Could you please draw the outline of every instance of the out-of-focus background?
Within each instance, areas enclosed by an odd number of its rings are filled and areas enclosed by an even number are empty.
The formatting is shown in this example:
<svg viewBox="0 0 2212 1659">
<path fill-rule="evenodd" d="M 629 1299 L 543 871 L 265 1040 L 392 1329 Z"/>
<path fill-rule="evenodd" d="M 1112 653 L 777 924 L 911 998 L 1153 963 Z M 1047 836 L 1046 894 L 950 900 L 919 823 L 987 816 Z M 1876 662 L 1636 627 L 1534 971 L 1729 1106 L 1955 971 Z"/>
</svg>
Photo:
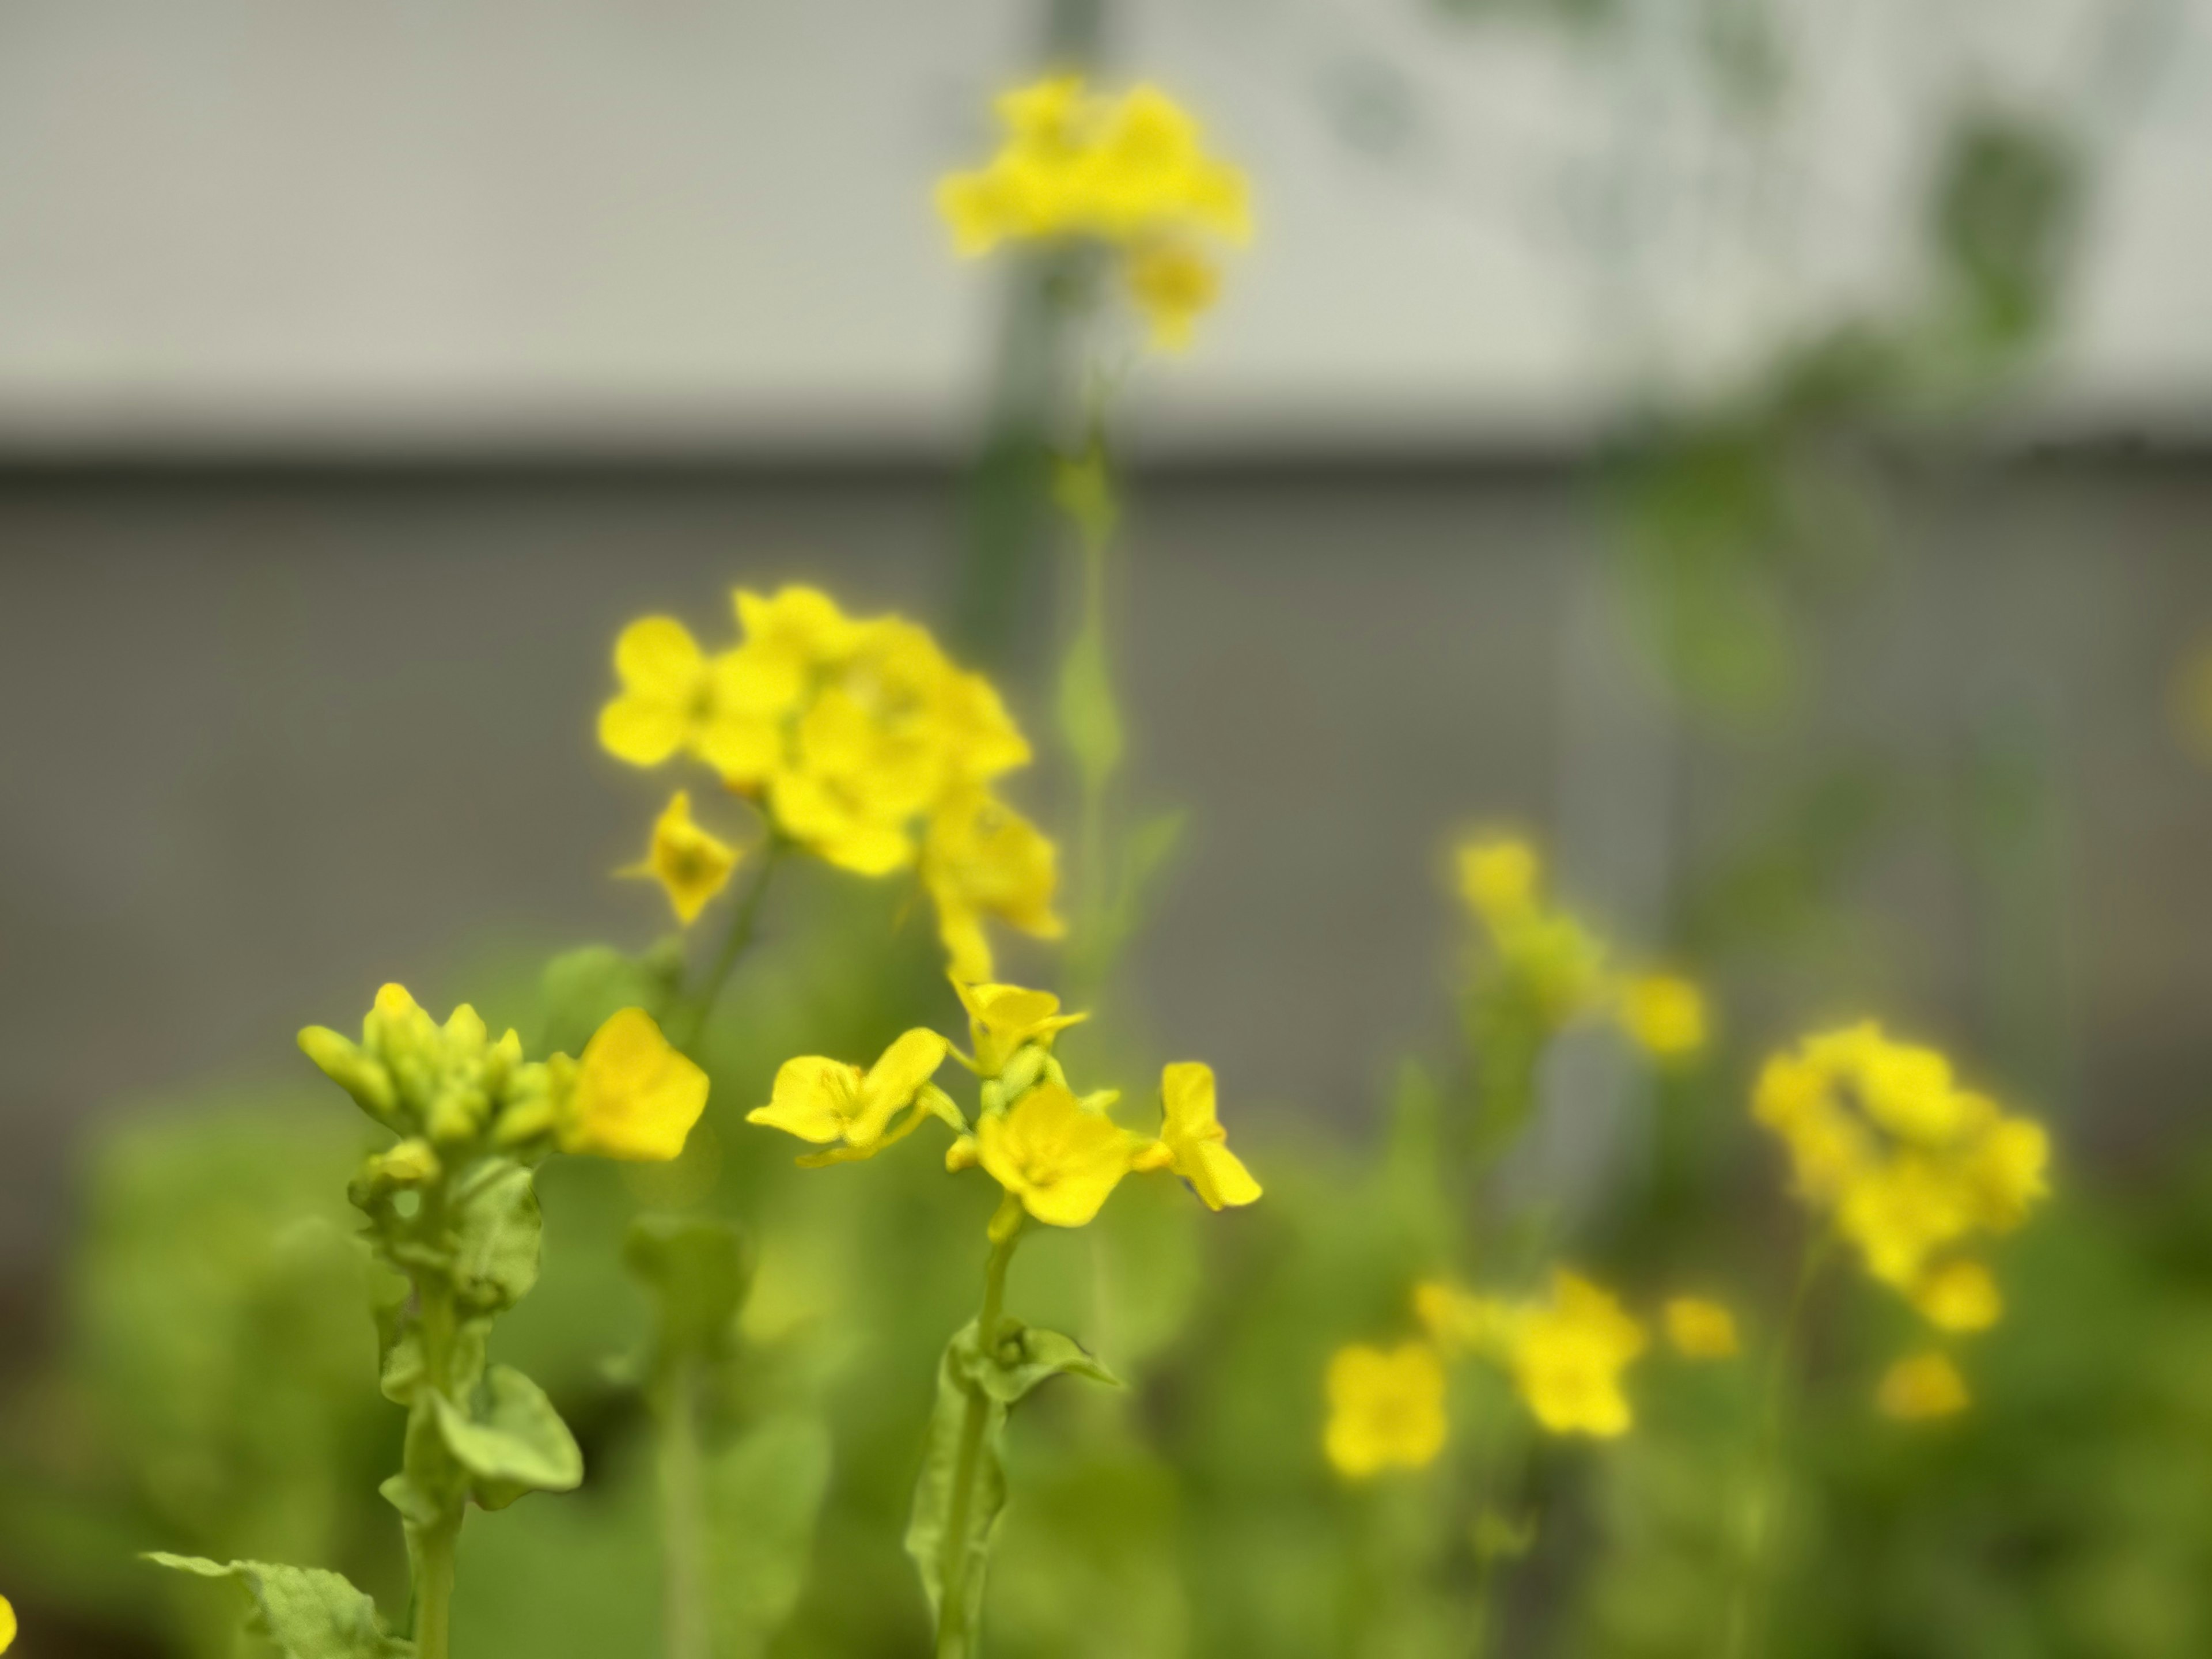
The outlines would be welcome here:
<svg viewBox="0 0 2212 1659">
<path fill-rule="evenodd" d="M 1129 512 L 1111 597 L 1138 798 L 1189 811 L 1182 850 L 1125 974 L 1129 1020 L 1162 1052 L 1206 1054 L 1250 1121 L 1361 1137 L 1400 1055 L 1448 1031 L 1454 941 L 1438 850 L 1469 823 L 1521 825 L 1553 850 L 1562 886 L 1637 953 L 1693 960 L 1728 1009 L 1735 1091 L 1761 1048 L 1814 1021 L 1869 1012 L 1942 1040 L 2057 1128 L 2069 1164 L 2119 1193 L 2147 1188 L 2203 1150 L 2212 1049 L 2212 8 L 2200 0 L 1046 0 L 1043 3 L 564 0 L 370 6 L 327 0 L 18 0 L 1 11 L 0 520 L 0 1363 L 27 1371 L 67 1337 L 88 1160 L 105 1126 L 292 1078 L 296 1025 L 346 1020 L 387 977 L 457 988 L 468 969 L 659 927 L 651 890 L 608 881 L 659 795 L 591 743 L 614 632 L 646 611 L 719 618 L 731 585 L 818 580 L 859 611 L 906 610 L 1006 678 L 1025 725 L 1042 729 L 1067 611 L 1066 551 L 1021 503 L 1048 337 L 1007 267 L 957 262 L 930 204 L 933 180 L 988 149 L 993 91 L 1054 58 L 1169 85 L 1254 179 L 1258 230 L 1188 356 L 1147 366 L 1122 411 Z M 1559 1131 L 1553 1175 L 1593 1203 L 1629 1158 L 1594 1110 Z M 2011 1652 L 2197 1652 L 2165 1629 Z"/>
</svg>

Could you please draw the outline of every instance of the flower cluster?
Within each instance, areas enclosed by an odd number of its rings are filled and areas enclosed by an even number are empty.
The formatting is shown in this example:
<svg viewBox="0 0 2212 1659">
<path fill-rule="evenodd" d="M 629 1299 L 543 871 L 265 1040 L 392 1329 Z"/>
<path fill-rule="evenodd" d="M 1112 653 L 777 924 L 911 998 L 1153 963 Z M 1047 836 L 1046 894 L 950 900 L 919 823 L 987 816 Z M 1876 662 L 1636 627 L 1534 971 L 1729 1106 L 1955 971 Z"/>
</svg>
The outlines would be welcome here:
<svg viewBox="0 0 2212 1659">
<path fill-rule="evenodd" d="M 1546 1036 L 1592 1015 L 1612 1017 L 1632 1040 L 1657 1060 L 1671 1060 L 1693 1054 L 1705 1046 L 1709 1024 L 1705 1000 L 1696 984 L 1672 974 L 1616 975 L 1608 969 L 1607 946 L 1577 917 L 1545 899 L 1540 856 L 1526 842 L 1508 837 L 1480 837 L 1462 843 L 1456 855 L 1459 894 L 1484 930 L 1496 959 L 1499 985 Z"/>
<path fill-rule="evenodd" d="M 936 1032 L 917 1027 L 899 1036 L 869 1067 L 813 1055 L 788 1060 L 778 1071 L 769 1103 L 749 1114 L 749 1121 L 783 1130 L 822 1149 L 799 1159 L 809 1166 L 870 1158 L 934 1118 L 955 1133 L 945 1158 L 949 1171 L 980 1166 L 1000 1184 L 1005 1196 L 993 1227 L 994 1239 L 1019 1226 L 1024 1216 L 1048 1225 L 1079 1228 L 1093 1219 L 1121 1179 L 1129 1173 L 1166 1170 L 1180 1176 L 1212 1209 L 1250 1204 L 1262 1190 L 1227 1145 L 1217 1113 L 1213 1073 L 1203 1063 L 1176 1063 L 1163 1069 L 1160 1127 L 1149 1136 L 1124 1128 L 1110 1115 L 1118 1091 L 1076 1095 L 1052 1049 L 1055 1036 L 1085 1016 L 1064 1013 L 1051 994 L 1008 985 L 953 981 L 969 1018 L 972 1057 Z M 949 1055 L 979 1079 L 977 1109 L 969 1115 L 933 1079 Z"/>
<path fill-rule="evenodd" d="M 684 755 L 709 767 L 730 791 L 757 804 L 775 836 L 846 870 L 872 877 L 917 866 L 935 904 L 954 972 L 987 979 L 993 963 L 982 921 L 989 915 L 1041 938 L 1057 935 L 1054 844 L 993 792 L 995 779 L 1029 763 L 1031 750 L 988 679 L 954 666 L 927 629 L 896 615 L 854 619 L 817 589 L 791 586 L 769 597 L 741 589 L 733 595 L 740 641 L 709 655 L 679 621 L 654 616 L 634 623 L 619 636 L 614 662 L 623 690 L 600 713 L 599 740 L 618 759 L 647 768 Z M 726 885 L 741 854 L 692 821 L 689 795 L 679 791 L 655 827 L 646 861 L 627 872 L 658 878 L 686 924 Z"/>
<path fill-rule="evenodd" d="M 2047 1191 L 2048 1137 L 2039 1123 L 2006 1114 L 1987 1097 L 1960 1086 L 1947 1058 L 1933 1048 L 1895 1042 L 1870 1023 L 1808 1038 L 1796 1051 L 1771 1059 L 1759 1079 L 1752 1105 L 1754 1118 L 1780 1138 L 1790 1158 L 1796 1195 L 1828 1218 L 1871 1277 L 1899 1291 L 1938 1331 L 1955 1336 L 1986 1329 L 2002 1316 L 2002 1296 L 1988 1267 L 1973 1252 L 1976 1243 L 2015 1230 Z M 1886 1407 L 1902 1416 L 1933 1415 L 1966 1404 L 1966 1393 L 1947 1357 L 1936 1353 L 1917 1357 L 1910 1376 L 1894 1372 L 1881 1395 Z"/>
<path fill-rule="evenodd" d="M 1218 294 L 1218 276 L 1200 241 L 1204 234 L 1241 244 L 1249 236 L 1249 188 L 1242 171 L 1206 154 L 1198 122 L 1158 88 L 1140 84 L 1117 99 L 1091 92 L 1079 76 L 1055 76 L 1001 95 L 995 106 L 1006 135 L 1001 149 L 981 169 L 947 175 L 938 186 L 938 205 L 962 253 L 976 257 L 1008 240 L 1092 240 L 1119 251 L 1129 295 L 1150 322 L 1154 343 L 1171 350 L 1187 343 L 1194 319 L 1210 307 Z"/>
<path fill-rule="evenodd" d="M 491 1153 L 522 1158 L 551 1150 L 625 1160 L 659 1161 L 675 1158 L 704 1107 L 708 1088 L 706 1073 L 670 1046 L 650 1016 L 635 1008 L 620 1011 L 599 1028 L 578 1060 L 556 1053 L 543 1061 L 525 1060 L 520 1036 L 511 1029 L 495 1041 L 472 1006 L 459 1004 L 441 1026 L 398 984 L 386 984 L 378 993 L 358 1043 L 326 1027 L 308 1026 L 298 1036 L 302 1051 L 370 1115 L 403 1138 L 366 1164 L 358 1186 L 387 1192 L 425 1185 L 470 1158 Z"/>
</svg>

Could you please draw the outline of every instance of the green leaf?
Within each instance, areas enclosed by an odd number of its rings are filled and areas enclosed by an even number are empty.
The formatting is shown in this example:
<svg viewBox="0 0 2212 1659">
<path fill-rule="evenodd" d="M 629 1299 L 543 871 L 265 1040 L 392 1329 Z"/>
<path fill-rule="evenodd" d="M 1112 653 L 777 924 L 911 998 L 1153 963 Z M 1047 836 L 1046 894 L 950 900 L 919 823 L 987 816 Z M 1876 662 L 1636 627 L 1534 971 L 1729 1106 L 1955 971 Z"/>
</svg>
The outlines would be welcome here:
<svg viewBox="0 0 2212 1659">
<path fill-rule="evenodd" d="M 727 1351 L 737 1315 L 750 1285 L 750 1267 L 743 1235 L 732 1224 L 714 1218 L 648 1214 L 634 1220 L 623 1242 L 623 1260 L 629 1271 L 654 1293 L 659 1316 L 659 1363 L 665 1364 L 681 1356 L 715 1357 Z"/>
<path fill-rule="evenodd" d="M 238 1584 L 251 1600 L 245 1626 L 248 1634 L 262 1638 L 288 1659 L 408 1659 L 416 1652 L 414 1643 L 386 1634 L 371 1599 L 338 1574 L 324 1570 L 246 1561 L 224 1564 L 200 1558 L 151 1552 L 144 1559 L 161 1567 L 213 1579 L 228 1579 Z"/>
<path fill-rule="evenodd" d="M 795 1609 L 806 1581 L 815 1530 L 831 1471 L 832 1440 L 827 1423 L 808 1413 L 770 1417 L 713 1455 L 707 1471 L 713 1556 L 716 1651 L 721 1659 L 752 1659 L 763 1651 Z"/>
<path fill-rule="evenodd" d="M 524 1374 L 506 1366 L 491 1367 L 483 1389 L 487 1409 L 473 1417 L 445 1396 L 436 1397 L 440 1434 L 456 1461 L 474 1477 L 473 1488 L 477 1502 L 487 1510 L 503 1508 L 530 1491 L 568 1492 L 580 1484 L 583 1470 L 581 1453 L 569 1431 L 541 1389 Z"/>
<path fill-rule="evenodd" d="M 1063 736 L 1091 788 L 1099 787 L 1118 768 L 1124 747 L 1121 717 L 1112 689 L 1103 633 L 1096 625 L 1086 625 L 1072 643 L 1061 668 L 1057 710 Z"/>
<path fill-rule="evenodd" d="M 453 1273 L 457 1294 L 465 1305 L 486 1313 L 500 1312 L 515 1304 L 533 1287 L 538 1276 L 542 1219 L 529 1168 L 500 1158 L 478 1168 L 458 1193 Z"/>
<path fill-rule="evenodd" d="M 1070 1338 L 1008 1320 L 991 1352 L 983 1352 L 972 1321 L 949 1342 L 940 1363 L 937 1396 L 904 1547 L 919 1571 L 933 1614 L 944 1627 L 945 1597 L 957 1591 L 960 1602 L 951 1619 L 971 1634 L 977 1627 L 993 1531 L 1006 1499 L 1001 1438 L 1010 1409 L 1046 1380 L 1065 1372 L 1119 1387 L 1118 1379 Z"/>
</svg>

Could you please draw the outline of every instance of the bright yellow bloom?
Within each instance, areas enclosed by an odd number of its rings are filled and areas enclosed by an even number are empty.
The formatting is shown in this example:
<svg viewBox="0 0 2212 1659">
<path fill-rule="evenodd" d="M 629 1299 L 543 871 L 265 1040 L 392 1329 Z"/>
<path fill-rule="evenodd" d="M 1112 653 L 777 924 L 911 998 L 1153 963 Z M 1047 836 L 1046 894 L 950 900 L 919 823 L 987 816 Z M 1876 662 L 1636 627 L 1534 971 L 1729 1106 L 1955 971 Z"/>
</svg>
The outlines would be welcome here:
<svg viewBox="0 0 2212 1659">
<path fill-rule="evenodd" d="M 1444 1407 L 1445 1376 L 1437 1354 L 1425 1344 L 1413 1341 L 1389 1352 L 1356 1344 L 1338 1350 L 1329 1362 L 1325 1379 L 1329 1415 L 1324 1435 L 1324 1450 L 1334 1468 L 1349 1479 L 1365 1479 L 1389 1467 L 1421 1468 L 1435 1460 L 1446 1441 L 1448 1426 Z"/>
<path fill-rule="evenodd" d="M 1415 1314 L 1440 1352 L 1449 1357 L 1466 1352 L 1480 1353 L 1502 1360 L 1510 1350 L 1510 1341 L 1518 1327 L 1518 1315 L 1499 1298 L 1470 1294 L 1443 1280 L 1431 1280 L 1416 1285 L 1413 1297 Z"/>
<path fill-rule="evenodd" d="M 1878 1150 L 1872 1133 L 1834 1097 L 1829 1079 L 1820 1068 L 1796 1056 L 1782 1055 L 1768 1060 L 1754 1091 L 1753 1110 L 1755 1120 L 1780 1134 L 1791 1158 L 1797 1196 L 1815 1206 L 1831 1205 L 1872 1166 Z"/>
<path fill-rule="evenodd" d="M 1890 1367 L 1879 1383 L 1876 1400 L 1880 1410 L 1887 1416 L 1903 1421 L 1926 1420 L 1954 1414 L 1966 1408 L 1972 1400 L 1964 1381 L 1949 1356 L 1931 1350 L 1901 1359 Z"/>
<path fill-rule="evenodd" d="M 1061 1014 L 1059 999 L 1050 993 L 994 983 L 968 984 L 955 978 L 953 986 L 969 1016 L 975 1068 L 980 1076 L 994 1079 L 1005 1071 L 1008 1060 L 1020 1048 L 1033 1043 L 1048 1050 L 1058 1031 L 1089 1018 L 1088 1013 Z"/>
<path fill-rule="evenodd" d="M 1534 913 L 1542 867 L 1539 855 L 1528 842 L 1514 838 L 1482 838 L 1465 842 L 1457 852 L 1460 892 L 1476 915 L 1494 930 L 1507 926 Z"/>
<path fill-rule="evenodd" d="M 1937 1328 L 1962 1334 L 1992 1328 L 2003 1315 L 2002 1296 L 1988 1268 L 1978 1261 L 1962 1258 L 1932 1269 L 1911 1287 L 1910 1296 L 1915 1308 Z"/>
<path fill-rule="evenodd" d="M 1662 1060 L 1677 1059 L 1701 1050 L 1707 1040 L 1707 1011 L 1704 997 L 1697 984 L 1677 975 L 1654 973 L 1628 981 L 1621 987 L 1620 1009 L 1620 1022 L 1632 1040 L 1650 1054 Z"/>
<path fill-rule="evenodd" d="M 1134 1140 L 1102 1112 L 1085 1109 L 1063 1085 L 1048 1080 L 1028 1091 L 1008 1111 L 984 1115 L 975 1129 L 981 1166 L 1038 1221 L 1060 1227 L 1078 1227 L 1091 1222 L 1130 1166 Z"/>
<path fill-rule="evenodd" d="M 1123 272 L 1129 292 L 1149 325 L 1151 343 L 1157 349 L 1176 353 L 1188 348 L 1196 319 L 1212 307 L 1218 299 L 1221 280 L 1217 266 L 1197 249 L 1183 240 L 1159 240 L 1134 246 L 1124 259 Z"/>
<path fill-rule="evenodd" d="M 625 1008 L 612 1016 L 592 1036 L 576 1065 L 574 1083 L 558 1121 L 558 1139 L 562 1151 L 630 1161 L 668 1161 L 679 1156 L 690 1130 L 704 1109 L 709 1086 L 708 1076 L 699 1066 L 670 1044 L 651 1017 L 639 1008 Z"/>
<path fill-rule="evenodd" d="M 617 640 L 614 664 L 624 690 L 601 710 L 599 732 L 603 747 L 619 759 L 644 768 L 660 764 L 679 751 L 689 752 L 728 776 L 757 777 L 774 765 L 779 743 L 771 705 L 763 704 L 738 653 L 707 658 L 682 623 L 666 617 L 647 617 L 629 624 Z"/>
<path fill-rule="evenodd" d="M 13 1644 L 18 1631 L 17 1618 L 11 1603 L 3 1596 L 0 1596 L 0 1653 L 4 1653 Z"/>
<path fill-rule="evenodd" d="M 750 676 L 755 699 L 763 707 L 780 714 L 799 705 L 816 675 L 840 667 L 853 657 L 865 635 L 865 625 L 846 617 L 833 599 L 815 587 L 793 585 L 767 597 L 744 588 L 733 591 L 732 604 L 744 641 L 737 653 Z"/>
<path fill-rule="evenodd" d="M 1631 1428 L 1633 1415 L 1620 1386 L 1620 1374 L 1647 1345 L 1644 1330 L 1612 1295 L 1572 1273 L 1556 1272 L 1551 1303 L 1525 1308 L 1511 1336 L 1509 1364 L 1522 1397 L 1543 1428 L 1554 1434 L 1583 1433 L 1600 1437 L 1615 1437 Z"/>
<path fill-rule="evenodd" d="M 1226 1146 L 1226 1133 L 1218 1120 L 1215 1079 L 1211 1067 L 1200 1062 L 1178 1062 L 1164 1067 L 1162 1084 L 1164 1121 L 1157 1146 L 1165 1152 L 1165 1165 L 1188 1182 L 1199 1197 L 1212 1210 L 1249 1205 L 1261 1196 L 1261 1187 Z M 1139 1167 L 1159 1167 L 1159 1158 L 1139 1152 Z"/>
<path fill-rule="evenodd" d="M 1663 1322 L 1668 1341 L 1680 1356 L 1695 1359 L 1723 1358 L 1735 1357 L 1740 1351 L 1739 1336 L 1733 1315 L 1725 1306 L 1709 1300 L 1688 1297 L 1670 1298 L 1663 1308 Z"/>
<path fill-rule="evenodd" d="M 950 1045 L 936 1032 L 916 1027 L 901 1035 L 868 1069 L 817 1055 L 786 1060 L 775 1077 L 771 1102 L 748 1113 L 748 1122 L 779 1128 L 812 1144 L 838 1143 L 863 1154 L 885 1143 L 885 1132 L 896 1115 L 913 1103 L 945 1060 Z"/>
<path fill-rule="evenodd" d="M 1917 1281 L 1933 1255 L 1965 1236 L 1974 1224 L 1966 1192 L 1948 1170 L 1921 1155 L 1900 1152 L 1853 1181 L 1845 1189 L 1835 1212 L 1838 1230 L 1858 1248 L 1868 1271 L 1875 1278 L 1902 1290 Z"/>
<path fill-rule="evenodd" d="M 976 784 L 959 784 L 939 804 L 931 818 L 922 854 L 922 878 L 937 908 L 940 934 L 955 980 L 987 981 L 994 971 L 994 956 L 982 924 L 990 915 L 1036 938 L 1058 938 L 1065 928 L 1052 908 L 1057 879 L 1055 845 L 1032 823 Z"/>
<path fill-rule="evenodd" d="M 1965 1155 L 1962 1171 L 1978 1224 L 1994 1232 L 2008 1231 L 2023 1223 L 2032 1205 L 2048 1194 L 2049 1135 L 2039 1123 L 2023 1118 L 2006 1118 L 1990 1126 Z"/>
<path fill-rule="evenodd" d="M 617 872 L 623 877 L 653 878 L 661 884 L 680 922 L 687 927 L 724 888 L 739 860 L 738 852 L 697 824 L 691 818 L 689 793 L 678 790 L 655 823 L 646 860 Z"/>
</svg>

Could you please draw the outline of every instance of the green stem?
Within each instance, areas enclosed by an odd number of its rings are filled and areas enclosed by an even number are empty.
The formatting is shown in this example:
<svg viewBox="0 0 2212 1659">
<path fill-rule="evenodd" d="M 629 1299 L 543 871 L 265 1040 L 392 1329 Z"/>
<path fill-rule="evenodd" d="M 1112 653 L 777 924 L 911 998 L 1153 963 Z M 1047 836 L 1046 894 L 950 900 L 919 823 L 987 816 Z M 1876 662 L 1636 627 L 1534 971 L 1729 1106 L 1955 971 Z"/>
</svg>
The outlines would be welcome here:
<svg viewBox="0 0 2212 1659">
<path fill-rule="evenodd" d="M 659 1474 L 662 1510 L 665 1645 L 668 1659 L 712 1659 L 712 1632 L 707 1602 L 706 1504 L 700 1451 L 697 1361 L 688 1355 L 676 1360 L 659 1392 Z"/>
<path fill-rule="evenodd" d="M 451 1395 L 453 1346 L 458 1323 L 452 1285 L 440 1274 L 424 1273 L 415 1281 L 425 1383 L 412 1406 L 403 1467 L 410 1488 L 418 1495 L 443 1493 L 454 1484 L 437 1418 L 437 1400 Z M 447 1659 L 450 1650 L 449 1626 L 455 1575 L 455 1553 L 465 1501 L 457 1494 L 442 1501 L 436 1516 L 425 1524 L 410 1526 L 410 1559 L 414 1571 L 414 1635 L 418 1659 Z M 425 1200 L 425 1231 L 441 1226 L 442 1206 Z"/>
<path fill-rule="evenodd" d="M 969 1627 L 969 1587 L 967 1581 L 970 1556 L 966 1541 L 984 1437 L 988 1431 L 992 1403 L 979 1385 L 969 1383 L 956 1465 L 952 1501 L 939 1565 L 940 1599 L 936 1646 L 937 1659 L 972 1659 L 977 1634 Z M 994 1243 L 986 1268 L 984 1293 L 976 1326 L 978 1342 L 987 1354 L 992 1349 L 1002 1318 L 1006 1273 L 1022 1229 L 1018 1225 L 1005 1229 Z M 1018 1206 L 1010 1193 L 1001 1206 Z"/>
<path fill-rule="evenodd" d="M 788 845 L 780 836 L 770 839 L 757 861 L 738 902 L 723 945 L 700 986 L 676 1016 L 684 1022 L 683 1036 L 675 1046 L 687 1052 L 694 1047 L 730 975 L 755 936 L 762 902 L 775 872 Z"/>
<path fill-rule="evenodd" d="M 1820 1231 L 1809 1238 L 1771 1357 L 1764 1391 L 1759 1443 L 1743 1516 L 1741 1553 L 1723 1650 L 1726 1659 L 1744 1659 L 1753 1651 L 1764 1608 L 1786 1400 L 1794 1373 L 1794 1356 L 1811 1291 L 1826 1258 L 1829 1236 Z"/>
</svg>

